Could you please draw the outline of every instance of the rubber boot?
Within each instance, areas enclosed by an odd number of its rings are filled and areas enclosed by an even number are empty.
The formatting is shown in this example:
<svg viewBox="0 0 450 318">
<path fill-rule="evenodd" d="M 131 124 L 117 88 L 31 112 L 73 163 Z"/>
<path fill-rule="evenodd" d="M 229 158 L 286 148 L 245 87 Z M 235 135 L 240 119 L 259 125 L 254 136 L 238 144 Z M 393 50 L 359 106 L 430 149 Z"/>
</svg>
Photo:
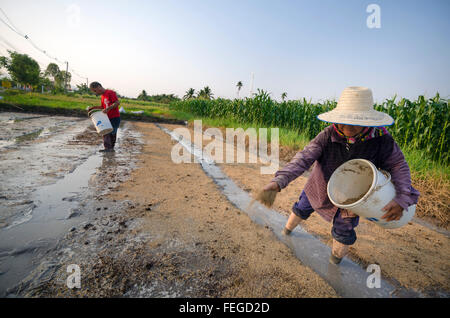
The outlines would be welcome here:
<svg viewBox="0 0 450 318">
<path fill-rule="evenodd" d="M 283 230 L 283 234 L 288 235 L 292 234 L 291 233 L 299 223 L 300 223 L 302 219 L 298 216 L 292 212 L 291 213 L 286 224 L 284 229 Z"/>
<path fill-rule="evenodd" d="M 113 150 L 113 147 L 112 134 L 107 134 L 103 136 L 104 146 L 105 149 L 101 152 L 109 152 Z"/>
<path fill-rule="evenodd" d="M 113 134 L 111 135 L 112 143 L 112 148 L 114 148 L 116 143 L 117 134 Z"/>
<path fill-rule="evenodd" d="M 332 251 L 331 254 L 330 259 L 330 263 L 335 264 L 339 264 L 342 260 L 344 256 L 346 256 L 349 250 L 349 245 L 346 245 L 339 242 L 337 240 L 333 239 Z"/>
</svg>

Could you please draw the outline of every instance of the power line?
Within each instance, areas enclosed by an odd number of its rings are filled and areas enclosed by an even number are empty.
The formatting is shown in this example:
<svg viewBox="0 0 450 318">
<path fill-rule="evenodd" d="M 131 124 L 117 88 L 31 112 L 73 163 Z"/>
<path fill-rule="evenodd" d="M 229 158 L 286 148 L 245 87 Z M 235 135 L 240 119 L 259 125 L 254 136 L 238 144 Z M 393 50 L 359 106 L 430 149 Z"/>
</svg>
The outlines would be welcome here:
<svg viewBox="0 0 450 318">
<path fill-rule="evenodd" d="M 18 33 L 19 32 L 15 30 L 17 29 L 15 29 L 7 23 L 0 17 L 0 20 L 9 28 L 14 32 L 20 35 L 20 36 L 24 36 L 22 34 Z"/>
<path fill-rule="evenodd" d="M 25 35 L 20 32 L 11 25 L 10 25 L 6 22 L 0 17 L 0 21 L 4 24 L 10 29 L 21 37 L 25 38 L 33 47 L 45 55 L 49 58 L 56 61 L 62 65 L 65 63 L 61 61 L 47 53 L 46 51 L 38 47 L 28 36 L 29 35 Z M 0 11 L 4 12 L 3 10 Z"/>
<path fill-rule="evenodd" d="M 0 10 L 6 18 L 10 24 L 6 23 L 0 16 L 0 21 L 4 24 L 10 29 L 14 32 L 21 37 L 25 38 L 34 48 L 42 53 L 52 60 L 56 61 L 62 65 L 64 64 L 68 65 L 68 62 L 63 62 L 47 53 L 47 51 L 42 49 L 35 44 L 30 38 L 28 35 L 24 34 L 20 31 L 18 29 L 12 22 L 6 14 L 3 9 L 0 8 Z M 77 76 L 86 80 L 88 80 L 88 78 L 80 75 L 77 73 L 72 69 L 70 69 L 71 72 Z M 12 47 L 14 46 L 10 45 L 8 45 Z"/>
<path fill-rule="evenodd" d="M 0 35 L 0 40 L 4 42 L 4 43 L 15 51 L 20 53 L 20 51 L 18 50 L 10 43 L 4 38 Z"/>
<path fill-rule="evenodd" d="M 18 30 L 18 29 L 12 22 L 6 14 L 3 9 L 0 8 L 0 10 L 6 18 L 11 26 L 16 30 L 18 31 L 14 31 L 19 33 L 19 34 L 23 36 L 22 34 L 23 33 Z"/>
<path fill-rule="evenodd" d="M 69 68 L 69 71 L 73 74 L 74 74 L 80 78 L 82 78 L 86 80 L 89 78 L 80 75 L 73 70 L 74 69 Z"/>
<path fill-rule="evenodd" d="M 0 41 L 4 44 L 0 43 L 7 51 L 11 51 L 10 50 L 20 53 L 21 55 L 23 51 L 19 50 L 9 42 L 3 37 L 0 34 Z M 37 62 L 39 65 L 41 69 L 45 70 L 47 68 L 43 65 L 46 63 L 41 63 L 43 62 L 38 60 L 40 59 L 34 58 Z"/>
<path fill-rule="evenodd" d="M 21 51 L 18 50 L 8 42 L 7 41 L 3 39 L 0 39 L 0 45 L 8 51 L 12 51 L 11 50 L 19 53 L 22 54 Z M 42 62 L 35 58 L 36 62 L 37 62 L 41 69 L 45 70 L 46 68 Z M 1 38 L 1 35 L 0 37 Z M 2 42 L 4 43 L 1 43 Z"/>
<path fill-rule="evenodd" d="M 7 52 L 11 49 L 7 47 L 7 46 L 0 42 L 0 46 L 4 48 L 6 51 Z"/>
</svg>

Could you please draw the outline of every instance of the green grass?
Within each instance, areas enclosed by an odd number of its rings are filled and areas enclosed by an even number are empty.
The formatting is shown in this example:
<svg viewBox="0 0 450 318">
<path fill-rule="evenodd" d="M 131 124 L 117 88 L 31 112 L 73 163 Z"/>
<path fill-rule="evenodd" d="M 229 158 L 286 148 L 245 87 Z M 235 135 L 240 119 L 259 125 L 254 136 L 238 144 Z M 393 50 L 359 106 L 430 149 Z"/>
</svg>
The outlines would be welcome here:
<svg viewBox="0 0 450 318">
<path fill-rule="evenodd" d="M 6 92 L 3 96 L 2 102 L 20 106 L 20 105 L 33 106 L 40 106 L 54 108 L 72 109 L 86 110 L 86 106 L 98 106 L 101 104 L 100 97 L 92 96 L 74 96 L 58 95 L 34 93 L 27 93 L 9 94 Z M 121 99 L 121 105 L 125 110 L 126 112 L 135 111 L 144 111 L 144 115 L 171 118 L 177 118 L 173 115 L 181 116 L 178 111 L 170 110 L 166 104 L 142 101 L 138 101 L 126 99 Z"/>
<path fill-rule="evenodd" d="M 402 151 L 414 177 L 423 179 L 430 178 L 450 182 L 450 166 L 436 161 L 434 160 L 423 151 L 400 145 Z M 201 119 L 204 127 L 240 128 L 246 129 L 251 127 L 256 129 L 263 128 L 267 128 L 269 127 L 256 123 L 246 123 L 240 122 L 232 118 L 213 118 L 204 116 L 194 115 L 189 113 L 179 112 L 177 114 L 177 118 L 186 120 L 192 122 L 197 119 Z M 297 130 L 286 128 L 279 128 L 279 140 L 280 146 L 285 146 L 297 150 L 303 149 L 311 140 L 308 135 Z M 270 141 L 270 129 L 268 129 L 268 141 Z"/>
<path fill-rule="evenodd" d="M 259 128 L 268 128 L 258 123 L 250 123 L 240 122 L 235 120 L 231 118 L 217 118 L 201 117 L 195 116 L 197 117 L 192 117 L 187 121 L 191 122 L 195 119 L 201 119 L 203 126 L 213 127 L 234 128 L 241 128 L 246 131 L 249 128 L 255 128 L 259 137 Z M 294 130 L 290 129 L 283 128 L 279 128 L 279 140 L 280 146 L 286 146 L 295 149 L 301 149 L 309 143 L 309 139 L 306 135 Z M 268 142 L 271 142 L 271 130 L 267 129 L 267 136 Z"/>
<path fill-rule="evenodd" d="M 216 117 L 194 114 L 188 111 L 158 103 L 125 99 L 121 99 L 121 104 L 127 112 L 143 110 L 145 116 L 154 116 L 184 120 L 191 122 L 196 119 L 202 119 L 204 126 L 213 127 L 243 128 L 245 130 L 250 127 L 258 129 L 261 128 L 275 127 L 277 125 L 271 125 L 263 124 L 259 122 L 238 120 L 232 116 Z M 2 102 L 19 105 L 40 106 L 55 108 L 76 109 L 85 110 L 87 106 L 96 105 L 100 105 L 100 97 L 92 96 L 75 96 L 57 95 L 34 93 L 15 93 L 10 95 L 3 93 L 4 98 Z M 429 177 L 450 180 L 450 166 L 443 163 L 440 163 L 434 160 L 422 150 L 418 150 L 405 144 L 399 144 L 412 171 L 416 177 L 425 178 Z M 301 150 L 308 144 L 311 139 L 310 133 L 306 133 L 299 129 L 280 127 L 279 132 L 279 140 L 281 146 L 286 146 L 295 150 Z M 270 129 L 268 129 L 268 139 L 270 142 Z"/>
<path fill-rule="evenodd" d="M 429 157 L 421 150 L 405 147 L 401 147 L 406 160 L 412 172 L 416 178 L 423 179 L 430 178 L 437 179 L 441 179 L 447 182 L 450 182 L 450 166 L 433 160 Z"/>
<path fill-rule="evenodd" d="M 237 99 L 232 100 L 220 98 L 212 100 L 202 99 L 192 99 L 170 103 L 170 108 L 206 117 L 223 118 L 231 118 L 244 123 L 257 123 L 266 127 L 277 127 L 300 131 L 311 139 L 329 124 L 318 120 L 316 115 L 332 110 L 336 105 L 336 101 L 326 101 L 319 103 L 312 103 L 306 99 L 281 102 L 274 101 L 267 92 L 259 90 L 253 98 Z M 415 102 L 403 98 L 396 103 L 395 99 L 387 100 L 374 106 L 377 110 L 391 115 L 395 120 L 395 124 L 389 127 L 390 132 L 399 145 L 419 150 L 437 162 L 444 164 L 450 164 L 450 115 L 449 100 L 441 98 L 437 93 L 435 97 L 426 99 L 421 95 Z"/>
</svg>

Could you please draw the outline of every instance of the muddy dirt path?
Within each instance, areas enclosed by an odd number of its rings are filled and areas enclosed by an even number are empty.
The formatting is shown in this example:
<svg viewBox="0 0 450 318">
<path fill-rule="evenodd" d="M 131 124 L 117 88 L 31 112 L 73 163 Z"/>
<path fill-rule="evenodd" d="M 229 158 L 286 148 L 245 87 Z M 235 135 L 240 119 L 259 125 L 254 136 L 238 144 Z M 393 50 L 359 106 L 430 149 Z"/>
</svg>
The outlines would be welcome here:
<svg viewBox="0 0 450 318">
<path fill-rule="evenodd" d="M 94 212 L 91 219 L 68 234 L 65 240 L 48 257 L 41 269 L 34 272 L 26 282 L 16 290 L 21 296 L 78 296 L 182 297 L 338 297 L 336 293 L 327 283 L 308 267 L 302 265 L 289 248 L 277 240 L 270 230 L 253 223 L 249 217 L 231 204 L 212 180 L 208 178 L 198 164 L 173 164 L 170 155 L 174 141 L 153 124 L 133 123 L 134 127 L 142 134 L 145 143 L 139 156 L 139 167 L 132 172 L 129 180 L 112 189 L 110 195 L 104 196 L 93 205 Z M 77 264 L 81 270 L 81 288 L 69 289 L 66 284 L 68 264 Z"/>
<path fill-rule="evenodd" d="M 350 258 L 366 267 L 370 264 L 379 264 L 383 276 L 396 280 L 402 285 L 407 288 L 419 291 L 429 296 L 440 296 L 439 291 L 446 291 L 446 295 L 450 295 L 450 241 L 448 237 L 416 223 L 411 223 L 401 228 L 387 231 L 375 225 L 364 219 L 360 219 L 360 223 L 356 229 L 358 240 L 350 249 Z M 241 186 L 247 189 L 254 195 L 266 184 L 271 180 L 272 176 L 264 176 L 259 173 L 259 167 L 239 164 L 241 165 L 222 165 L 222 170 Z M 289 215 L 293 204 L 297 201 L 302 189 L 308 178 L 300 177 L 291 184 L 278 195 L 274 205 L 274 209 L 285 215 Z M 331 246 L 331 223 L 327 223 L 318 214 L 314 214 L 306 221 L 302 221 L 301 226 L 319 238 L 325 243 Z"/>
<path fill-rule="evenodd" d="M 356 230 L 358 238 L 357 242 L 351 247 L 349 257 L 365 268 L 370 264 L 380 264 L 382 275 L 408 289 L 417 291 L 426 296 L 439 297 L 450 297 L 450 237 L 433 229 L 414 222 L 396 230 L 385 230 L 362 218 Z M 248 192 L 254 197 L 260 189 L 272 179 L 273 175 L 261 175 L 261 163 L 253 164 L 232 163 L 230 164 L 219 164 L 223 171 L 244 190 Z M 307 180 L 308 172 L 298 178 L 285 189 L 278 194 L 273 208 L 281 214 L 289 216 L 292 206 L 297 200 Z M 302 221 L 301 226 L 310 233 L 319 238 L 322 242 L 331 246 L 331 224 L 322 219 L 319 215 L 314 212 L 307 221 Z M 170 129 L 183 126 L 162 125 Z M 210 141 L 205 140 L 202 147 L 205 147 Z M 191 136 L 195 135 L 191 127 Z M 246 151 L 246 159 L 250 155 Z"/>
<path fill-rule="evenodd" d="M 33 134 L 33 138 L 14 140 L 0 150 L 1 165 L 0 202 L 0 297 L 15 294 L 7 291 L 29 275 L 28 283 L 36 284 L 40 282 L 39 275 L 31 277 L 36 267 L 44 272 L 48 272 L 54 267 L 59 265 L 57 252 L 60 247 L 60 239 L 68 233 L 72 233 L 78 226 L 92 215 L 96 201 L 102 199 L 102 195 L 127 178 L 128 173 L 134 166 L 135 157 L 139 147 L 138 135 L 129 129 L 126 122 L 120 127 L 118 143 L 121 147 L 119 151 L 104 156 L 99 153 L 101 139 L 95 131 L 90 120 L 66 117 L 55 117 L 0 113 L 0 119 L 12 116 L 11 123 L 2 127 L 0 134 L 4 136 L 27 136 L 38 127 L 41 133 Z M 46 256 L 48 261 L 42 261 Z"/>
<path fill-rule="evenodd" d="M 108 180 L 100 186 L 109 195 L 97 195 L 82 214 L 91 216 L 89 220 L 71 230 L 22 284 L 12 291 L 19 296 L 124 297 L 339 297 L 336 291 L 311 269 L 300 262 L 289 248 L 280 242 L 270 230 L 252 222 L 248 216 L 230 203 L 217 186 L 205 173 L 198 164 L 173 164 L 170 154 L 175 141 L 153 124 L 133 122 L 132 127 L 141 133 L 145 142 L 138 157 L 139 167 L 132 172 L 128 181 L 108 185 Z M 350 258 L 365 268 L 370 264 L 379 264 L 384 278 L 427 296 L 448 297 L 450 288 L 449 267 L 449 237 L 416 223 L 412 223 L 400 229 L 386 231 L 363 219 L 357 229 L 358 241 L 351 249 Z M 243 189 L 253 195 L 271 179 L 272 175 L 260 175 L 261 164 L 220 164 L 222 170 Z M 274 208 L 280 213 L 287 216 L 306 182 L 306 177 L 300 177 L 278 195 Z M 330 225 L 314 213 L 307 221 L 302 223 L 302 227 L 326 244 L 331 245 Z M 75 263 L 81 268 L 81 288 L 68 289 L 67 284 L 67 267 Z M 117 173 L 108 168 L 116 165 L 106 160 L 102 166 L 102 181 L 117 178 Z M 161 125 L 171 130 L 182 126 Z"/>
</svg>

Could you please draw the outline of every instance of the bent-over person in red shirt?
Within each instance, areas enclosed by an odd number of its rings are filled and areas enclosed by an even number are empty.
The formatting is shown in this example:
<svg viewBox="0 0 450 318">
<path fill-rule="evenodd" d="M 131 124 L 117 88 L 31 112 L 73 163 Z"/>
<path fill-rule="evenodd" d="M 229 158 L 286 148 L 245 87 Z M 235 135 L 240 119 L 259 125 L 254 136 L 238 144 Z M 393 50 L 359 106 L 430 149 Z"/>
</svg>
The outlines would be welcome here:
<svg viewBox="0 0 450 318">
<path fill-rule="evenodd" d="M 120 102 L 115 92 L 111 90 L 103 88 L 101 84 L 97 82 L 92 82 L 89 89 L 97 95 L 101 95 L 101 106 L 94 106 L 89 108 L 88 111 L 95 109 L 99 109 L 103 111 L 108 117 L 110 121 L 113 128 L 112 132 L 103 136 L 104 144 L 104 149 L 100 150 L 102 152 L 110 152 L 114 151 L 114 147 L 116 142 L 117 134 L 118 129 L 120 125 L 120 115 L 119 108 Z"/>
</svg>

